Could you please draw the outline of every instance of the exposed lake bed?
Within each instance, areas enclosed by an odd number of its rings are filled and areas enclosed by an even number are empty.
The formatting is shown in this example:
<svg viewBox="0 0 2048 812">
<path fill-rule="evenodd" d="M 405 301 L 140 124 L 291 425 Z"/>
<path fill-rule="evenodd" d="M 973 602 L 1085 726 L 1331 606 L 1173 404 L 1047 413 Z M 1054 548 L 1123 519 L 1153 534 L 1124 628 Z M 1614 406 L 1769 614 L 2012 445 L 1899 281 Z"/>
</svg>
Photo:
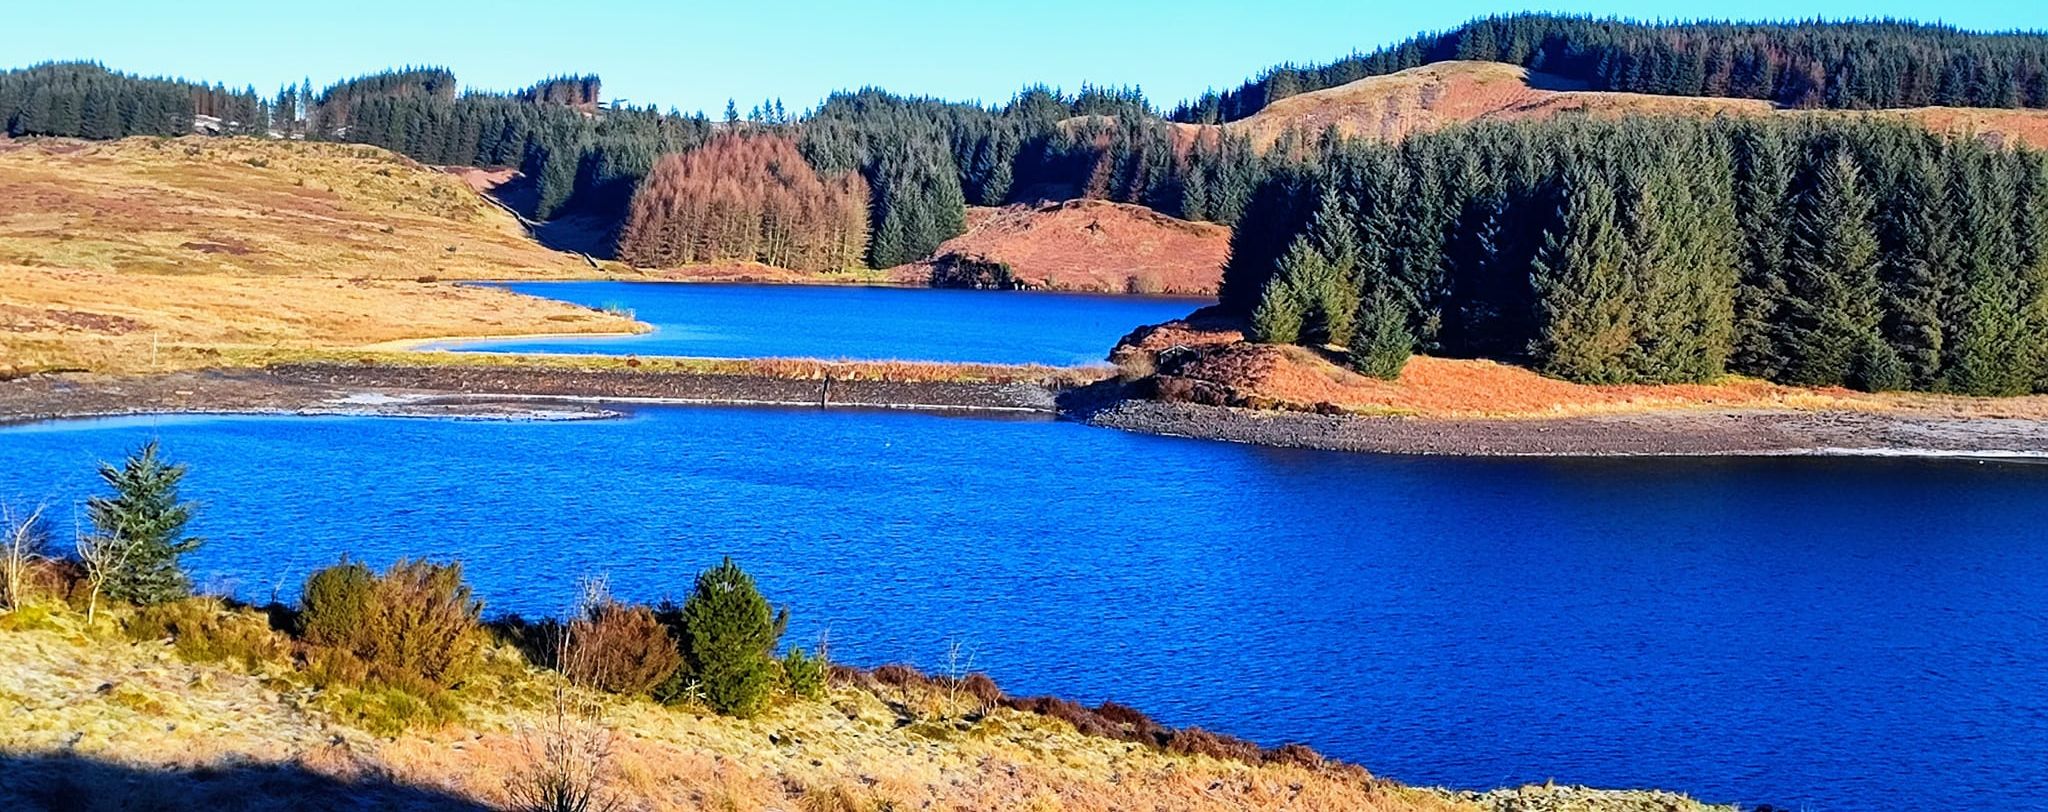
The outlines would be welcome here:
<svg viewBox="0 0 2048 812">
<path fill-rule="evenodd" d="M 637 405 L 760 406 L 806 408 L 873 408 L 1056 415 L 1104 428 L 1280 447 L 1375 453 L 1466 456 L 1661 456 L 1906 455 L 2022 459 L 2048 456 L 2048 424 L 2032 418 L 1958 415 L 1929 410 L 1884 412 L 1676 409 L 1559 417 L 1468 418 L 1338 415 L 1244 409 L 1125 398 L 1109 383 L 1084 391 L 1088 382 L 1111 374 L 1103 369 L 1014 368 L 1005 380 L 988 377 L 1002 368 L 974 368 L 957 380 L 931 379 L 863 379 L 861 365 L 804 367 L 800 375 L 641 370 L 597 364 L 584 368 L 506 363 L 483 365 L 303 363 L 264 368 L 183 372 L 155 376 L 43 375 L 0 382 L 0 424 L 69 418 L 153 414 L 289 414 L 535 420 L 610 418 Z"/>
</svg>

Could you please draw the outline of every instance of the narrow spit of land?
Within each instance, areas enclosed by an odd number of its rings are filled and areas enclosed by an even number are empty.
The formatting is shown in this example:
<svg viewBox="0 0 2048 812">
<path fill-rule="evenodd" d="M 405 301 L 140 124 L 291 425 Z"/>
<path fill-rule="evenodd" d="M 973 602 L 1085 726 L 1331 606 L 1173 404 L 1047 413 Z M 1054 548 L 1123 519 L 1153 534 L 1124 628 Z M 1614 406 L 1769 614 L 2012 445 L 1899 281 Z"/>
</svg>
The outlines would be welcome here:
<svg viewBox="0 0 2048 812">
<path fill-rule="evenodd" d="M 299 414 L 535 420 L 603 419 L 635 404 L 877 408 L 1054 415 L 1105 428 L 1272 446 L 1378 453 L 1480 456 L 1725 456 L 1817 454 L 1999 457 L 2048 457 L 2048 420 L 2028 407 L 1986 411 L 1995 401 L 1902 400 L 1883 409 L 1834 406 L 1648 406 L 1570 415 L 1377 415 L 1246 408 L 1137 398 L 1145 383 L 1121 383 L 1108 368 L 764 360 L 539 358 L 396 353 L 346 360 L 343 356 L 246 367 L 134 376 L 80 373 L 29 376 L 0 383 L 0 424 L 72 418 L 153 414 Z"/>
</svg>

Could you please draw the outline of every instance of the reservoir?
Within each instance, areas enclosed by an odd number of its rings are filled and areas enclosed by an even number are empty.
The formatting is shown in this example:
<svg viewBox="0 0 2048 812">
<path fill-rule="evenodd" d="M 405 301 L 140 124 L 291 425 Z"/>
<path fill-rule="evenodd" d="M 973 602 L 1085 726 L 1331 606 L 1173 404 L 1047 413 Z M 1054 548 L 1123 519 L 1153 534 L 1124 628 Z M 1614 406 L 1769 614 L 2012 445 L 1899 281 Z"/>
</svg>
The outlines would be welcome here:
<svg viewBox="0 0 2048 812">
<path fill-rule="evenodd" d="M 1051 420 L 832 409 L 636 408 L 625 419 L 562 423 L 367 418 L 167 417 L 45 423 L 0 430 L 0 498 L 18 507 L 48 504 L 67 533 L 81 500 L 99 487 L 92 466 L 160 437 L 168 457 L 191 464 L 185 492 L 204 505 L 194 529 L 209 541 L 188 563 L 204 586 L 251 600 L 291 599 L 308 571 L 348 555 L 380 566 L 404 555 L 462 560 L 489 613 L 562 613 L 580 576 L 607 574 L 616 593 L 639 601 L 684 596 L 695 573 L 732 554 L 794 618 L 786 643 L 811 644 L 826 634 L 836 659 L 865 666 L 900 660 L 940 669 L 953 642 L 1009 691 L 1130 703 L 1173 725 L 1198 725 L 1272 744 L 1296 740 L 1404 782 L 1476 787 L 1545 781 L 1676 789 L 1704 798 L 1810 810 L 2029 808 L 2048 793 L 2048 465 L 1912 459 L 1463 459 L 1345 455 L 1128 434 Z"/>
</svg>

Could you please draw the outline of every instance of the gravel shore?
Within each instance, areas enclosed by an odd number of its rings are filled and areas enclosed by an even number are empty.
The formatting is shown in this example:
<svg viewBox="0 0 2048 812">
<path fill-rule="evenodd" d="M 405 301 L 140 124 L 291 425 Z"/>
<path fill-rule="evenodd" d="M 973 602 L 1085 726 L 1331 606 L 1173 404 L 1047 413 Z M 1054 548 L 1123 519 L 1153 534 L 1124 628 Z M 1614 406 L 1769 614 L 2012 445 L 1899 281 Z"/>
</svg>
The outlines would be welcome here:
<svg viewBox="0 0 2048 812">
<path fill-rule="evenodd" d="M 1182 403 L 1124 400 L 1104 404 L 1101 408 L 1071 410 L 1071 416 L 1096 426 L 1163 435 L 1193 437 L 1273 446 L 1400 454 L 1493 456 L 1750 456 L 1818 454 L 2001 457 L 2048 457 L 2048 423 L 2025 419 L 1830 411 L 1755 410 L 1743 411 L 1681 410 L 1553 418 L 1492 419 L 1372 417 L 1252 410 Z"/>
<path fill-rule="evenodd" d="M 67 418 L 165 413 L 350 415 L 537 420 L 586 419 L 618 416 L 617 405 L 678 404 L 875 408 L 1052 413 L 1054 396 L 1048 388 L 1027 383 L 913 382 L 861 380 L 804 380 L 757 376 L 517 367 L 393 366 L 307 364 L 260 369 L 211 370 L 148 376 L 48 375 L 0 382 L 0 424 Z"/>
</svg>

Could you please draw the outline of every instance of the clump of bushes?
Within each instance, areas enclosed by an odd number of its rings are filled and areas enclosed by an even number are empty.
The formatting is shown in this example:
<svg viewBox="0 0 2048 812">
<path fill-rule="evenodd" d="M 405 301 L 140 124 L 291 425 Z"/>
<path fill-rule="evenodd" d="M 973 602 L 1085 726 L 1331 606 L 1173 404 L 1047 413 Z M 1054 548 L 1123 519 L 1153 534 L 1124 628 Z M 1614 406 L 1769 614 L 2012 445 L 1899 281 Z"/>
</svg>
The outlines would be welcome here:
<svg viewBox="0 0 2048 812">
<path fill-rule="evenodd" d="M 323 681 L 393 688 L 425 696 L 457 685 L 475 668 L 485 640 L 479 621 L 481 606 L 463 580 L 460 563 L 437 564 L 421 560 L 401 560 L 378 576 L 363 564 L 345 561 L 314 573 L 306 583 L 297 620 L 300 636 L 309 649 L 308 663 Z"/>
<path fill-rule="evenodd" d="M 573 683 L 625 695 L 647 695 L 677 673 L 685 662 L 676 641 L 648 606 L 624 604 L 607 598 L 590 604 L 578 618 L 568 624 L 558 667 Z"/>
</svg>

